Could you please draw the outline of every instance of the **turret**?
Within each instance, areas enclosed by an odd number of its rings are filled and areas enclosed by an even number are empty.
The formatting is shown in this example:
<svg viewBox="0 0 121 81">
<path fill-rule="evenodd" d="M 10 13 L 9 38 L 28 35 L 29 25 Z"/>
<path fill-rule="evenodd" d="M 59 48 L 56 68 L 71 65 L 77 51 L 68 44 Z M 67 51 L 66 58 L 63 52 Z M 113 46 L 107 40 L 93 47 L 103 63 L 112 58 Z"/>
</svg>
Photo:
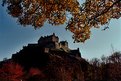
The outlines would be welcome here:
<svg viewBox="0 0 121 81">
<path fill-rule="evenodd" d="M 55 42 L 59 42 L 59 40 L 58 36 L 54 35 L 56 34 L 54 33 L 53 32 L 52 39 L 51 41 Z"/>
<path fill-rule="evenodd" d="M 65 51 L 69 51 L 68 44 L 68 42 L 66 41 L 61 41 L 59 44 L 60 48 L 61 48 Z"/>
<path fill-rule="evenodd" d="M 60 47 L 67 47 L 68 49 L 68 42 L 66 41 L 61 41 L 60 43 Z"/>
</svg>

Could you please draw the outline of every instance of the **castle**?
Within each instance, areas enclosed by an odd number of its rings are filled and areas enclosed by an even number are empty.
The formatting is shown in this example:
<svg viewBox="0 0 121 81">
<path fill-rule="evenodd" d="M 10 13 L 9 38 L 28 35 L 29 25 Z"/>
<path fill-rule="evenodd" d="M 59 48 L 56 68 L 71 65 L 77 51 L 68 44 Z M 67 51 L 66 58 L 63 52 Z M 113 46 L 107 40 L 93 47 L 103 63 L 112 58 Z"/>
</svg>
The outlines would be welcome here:
<svg viewBox="0 0 121 81">
<path fill-rule="evenodd" d="M 71 50 L 68 48 L 68 42 L 66 41 L 60 41 L 59 43 L 59 39 L 55 34 L 54 32 L 53 34 L 49 36 L 41 37 L 40 38 L 38 41 L 39 46 L 40 45 L 44 45 L 42 46 L 45 47 L 47 50 L 47 48 L 50 49 L 61 49 L 67 52 Z"/>
<path fill-rule="evenodd" d="M 40 50 L 35 52 L 48 53 L 56 53 L 57 55 L 57 53 L 61 54 L 59 53 L 63 54 L 64 54 L 64 53 L 69 55 L 70 56 L 77 57 L 81 58 L 81 54 L 79 50 L 79 48 L 75 49 L 76 50 L 71 50 L 68 46 L 68 42 L 66 41 L 59 41 L 58 35 L 57 37 L 54 32 L 52 35 L 41 37 L 40 38 L 38 41 L 38 43 L 30 44 L 27 45 L 29 46 L 25 46 L 24 45 L 23 50 L 19 51 L 21 52 L 25 50 L 33 50 L 33 52 L 36 47 L 36 50 Z M 13 53 L 13 58 L 15 56 Z"/>
<path fill-rule="evenodd" d="M 68 42 L 66 41 L 60 41 L 59 43 L 59 39 L 58 36 L 55 35 L 55 33 L 51 34 L 53 35 L 41 37 L 40 38 L 38 41 L 38 45 L 40 45 L 44 47 L 44 51 L 47 53 L 50 51 L 54 50 L 63 51 L 68 53 L 72 55 L 72 56 L 81 57 L 81 52 L 80 54 L 79 48 L 75 49 L 76 50 L 71 50 L 68 46 Z"/>
<path fill-rule="evenodd" d="M 28 45 L 23 47 L 23 49 L 22 49 L 18 52 L 14 54 L 12 54 L 12 60 L 14 60 L 14 61 L 19 63 L 19 64 L 23 65 L 27 68 L 32 67 L 30 66 L 35 67 L 42 67 L 47 65 L 49 60 L 52 59 L 54 60 L 55 57 L 56 59 L 56 57 L 61 59 L 64 58 L 63 60 L 66 59 L 73 59 L 73 61 L 76 60 L 82 60 L 83 58 L 81 56 L 81 52 L 80 54 L 79 48 L 73 50 L 68 47 L 68 42 L 66 41 L 59 41 L 58 35 L 57 37 L 54 33 L 52 35 L 41 37 L 39 38 L 38 43 L 28 44 Z"/>
</svg>

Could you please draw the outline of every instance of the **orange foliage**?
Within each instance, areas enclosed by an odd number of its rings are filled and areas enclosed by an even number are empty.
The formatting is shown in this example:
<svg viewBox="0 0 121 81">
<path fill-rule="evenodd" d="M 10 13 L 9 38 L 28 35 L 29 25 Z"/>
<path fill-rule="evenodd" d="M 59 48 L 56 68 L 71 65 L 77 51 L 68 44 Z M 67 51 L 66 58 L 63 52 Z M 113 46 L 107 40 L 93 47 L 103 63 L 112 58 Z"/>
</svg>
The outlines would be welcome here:
<svg viewBox="0 0 121 81">
<path fill-rule="evenodd" d="M 25 26 L 26 25 L 31 25 L 35 27 L 33 28 L 38 28 L 43 26 L 44 22 L 49 21 L 47 22 L 53 25 L 58 25 L 63 24 L 67 21 L 67 25 L 66 29 L 70 30 L 74 35 L 73 34 L 73 39 L 77 42 L 85 42 L 85 40 L 89 39 L 91 34 L 90 29 L 94 27 L 97 28 L 98 28 L 102 25 L 104 25 L 108 23 L 111 19 L 115 18 L 117 19 L 121 17 L 121 0 L 84 0 L 86 1 L 82 4 L 79 4 L 78 0 L 4 0 L 2 1 L 8 5 L 8 13 L 14 17 L 17 17 L 20 24 Z M 66 14 L 69 14 L 69 20 L 67 19 L 68 15 Z"/>
</svg>

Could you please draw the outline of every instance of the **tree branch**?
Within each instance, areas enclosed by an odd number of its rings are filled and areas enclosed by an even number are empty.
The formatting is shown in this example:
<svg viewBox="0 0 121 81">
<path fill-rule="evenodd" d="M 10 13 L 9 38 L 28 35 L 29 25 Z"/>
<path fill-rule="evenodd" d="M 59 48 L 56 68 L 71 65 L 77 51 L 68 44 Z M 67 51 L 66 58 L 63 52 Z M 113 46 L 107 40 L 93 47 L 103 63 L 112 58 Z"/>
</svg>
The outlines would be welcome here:
<svg viewBox="0 0 121 81">
<path fill-rule="evenodd" d="M 104 10 L 100 13 L 99 13 L 92 18 L 88 20 L 90 21 L 93 20 L 98 17 L 108 12 L 113 6 L 121 1 L 121 0 L 118 0 L 115 2 L 109 7 Z"/>
</svg>

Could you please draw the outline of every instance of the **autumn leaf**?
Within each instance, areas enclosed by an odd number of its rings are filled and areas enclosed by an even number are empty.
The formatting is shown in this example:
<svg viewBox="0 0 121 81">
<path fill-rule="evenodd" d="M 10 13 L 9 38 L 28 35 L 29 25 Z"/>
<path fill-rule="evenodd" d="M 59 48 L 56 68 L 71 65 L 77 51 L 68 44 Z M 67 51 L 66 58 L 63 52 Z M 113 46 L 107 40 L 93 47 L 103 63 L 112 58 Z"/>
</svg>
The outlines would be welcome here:
<svg viewBox="0 0 121 81">
<path fill-rule="evenodd" d="M 119 19 L 121 16 L 121 0 L 85 0 L 85 2 L 80 4 L 78 0 L 3 0 L 3 4 L 2 5 L 6 4 L 8 13 L 9 14 L 13 17 L 17 18 L 18 23 L 19 23 L 24 26 L 31 25 L 35 28 L 40 28 L 45 24 L 43 23 L 47 22 L 52 25 L 61 25 L 67 23 L 66 25 L 67 25 L 66 29 L 72 32 L 75 39 L 74 40 L 79 42 L 84 41 L 85 41 L 88 39 L 89 39 L 91 33 L 88 33 L 88 35 L 87 35 L 87 31 L 83 28 L 81 28 L 86 26 L 84 25 L 88 25 L 89 29 L 89 31 L 93 28 L 98 28 L 106 24 L 112 19 Z M 82 34 L 78 36 L 77 33 Z M 78 29 L 82 29 L 83 30 L 78 30 Z M 69 17 L 67 16 L 69 15 Z M 68 15 L 67 14 L 68 12 Z M 85 32 L 82 32 L 83 31 Z"/>
</svg>

